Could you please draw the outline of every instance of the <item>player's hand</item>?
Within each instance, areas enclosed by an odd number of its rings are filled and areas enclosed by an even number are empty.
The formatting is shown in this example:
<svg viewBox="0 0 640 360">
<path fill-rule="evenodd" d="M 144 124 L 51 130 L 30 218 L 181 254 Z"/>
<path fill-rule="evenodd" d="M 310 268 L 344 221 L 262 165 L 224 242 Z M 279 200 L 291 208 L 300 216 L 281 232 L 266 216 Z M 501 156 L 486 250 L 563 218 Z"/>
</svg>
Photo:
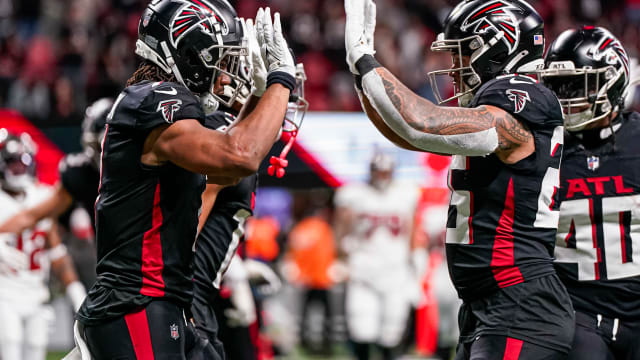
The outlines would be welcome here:
<svg viewBox="0 0 640 360">
<path fill-rule="evenodd" d="M 236 283 L 232 287 L 231 297 L 230 300 L 234 308 L 225 309 L 224 313 L 227 319 L 227 324 L 232 327 L 245 327 L 257 320 L 256 311 L 253 297 L 250 286 L 246 279 Z"/>
<path fill-rule="evenodd" d="M 345 0 L 346 23 L 345 30 L 345 47 L 347 55 L 346 60 L 352 74 L 360 74 L 355 66 L 356 62 L 364 55 L 375 55 L 374 44 L 374 34 L 376 22 L 376 6 L 373 0 Z"/>
<path fill-rule="evenodd" d="M 28 269 L 29 265 L 29 259 L 26 254 L 19 250 L 13 247 L 8 244 L 9 238 L 14 235 L 5 233 L 0 235 L 0 264 L 4 271 L 16 271 Z"/>
<path fill-rule="evenodd" d="M 244 264 L 250 280 L 254 284 L 261 295 L 267 296 L 275 294 L 282 286 L 280 279 L 272 269 L 266 264 L 262 262 L 250 259 L 245 259 Z"/>
<path fill-rule="evenodd" d="M 249 55 L 248 55 L 251 66 L 251 74 L 253 82 L 252 95 L 260 97 L 266 91 L 267 79 L 267 70 L 263 58 L 262 58 L 260 45 L 257 38 L 257 31 L 252 19 L 248 19 L 245 24 L 246 34 L 247 34 Z"/>
<path fill-rule="evenodd" d="M 257 36 L 261 49 L 261 54 L 269 74 L 276 72 L 284 72 L 295 78 L 296 71 L 295 64 L 287 43 L 283 36 L 280 20 L 280 15 L 277 11 L 273 17 L 272 23 L 270 8 L 268 7 L 265 9 L 260 8 L 257 15 L 255 24 Z"/>
</svg>

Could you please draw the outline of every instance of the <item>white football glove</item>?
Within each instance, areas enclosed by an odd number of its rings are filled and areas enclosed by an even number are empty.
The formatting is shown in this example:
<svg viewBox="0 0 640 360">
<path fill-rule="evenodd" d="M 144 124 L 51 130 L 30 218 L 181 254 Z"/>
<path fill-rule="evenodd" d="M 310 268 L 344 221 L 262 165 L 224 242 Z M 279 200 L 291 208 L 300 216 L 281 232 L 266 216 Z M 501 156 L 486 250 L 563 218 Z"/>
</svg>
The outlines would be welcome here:
<svg viewBox="0 0 640 360">
<path fill-rule="evenodd" d="M 262 262 L 250 259 L 245 259 L 244 264 L 250 280 L 260 284 L 256 286 L 261 294 L 266 296 L 275 294 L 282 286 L 280 279 L 272 269 L 266 264 Z"/>
<path fill-rule="evenodd" d="M 350 69 L 353 74 L 360 74 L 355 66 L 356 62 L 364 55 L 375 55 L 374 44 L 374 34 L 376 23 L 376 6 L 373 0 L 345 0 L 346 23 L 345 30 L 345 37 L 346 61 Z"/>
<path fill-rule="evenodd" d="M 257 317 L 256 312 L 253 295 L 248 281 L 246 280 L 240 282 L 236 282 L 232 287 L 231 296 L 230 300 L 234 308 L 225 309 L 224 313 L 227 319 L 227 324 L 231 327 L 245 327 L 255 322 Z"/>
<path fill-rule="evenodd" d="M 261 54 L 261 48 L 257 38 L 257 31 L 252 19 L 247 19 L 245 25 L 248 42 L 249 53 L 248 57 L 251 64 L 253 84 L 252 95 L 260 97 L 266 91 L 267 79 L 267 70 Z"/>
<path fill-rule="evenodd" d="M 8 242 L 10 238 L 13 234 L 5 233 L 0 235 L 0 264 L 2 268 L 2 271 L 15 271 L 24 270 L 29 268 L 29 259 L 27 255 L 21 251 L 9 245 Z"/>
<path fill-rule="evenodd" d="M 283 36 L 279 13 L 275 12 L 272 23 L 270 8 L 268 7 L 265 9 L 260 8 L 257 15 L 255 25 L 257 34 L 257 38 L 261 48 L 261 54 L 268 70 L 268 74 L 275 72 L 284 72 L 295 78 L 296 70 L 294 62 L 287 43 Z"/>
</svg>

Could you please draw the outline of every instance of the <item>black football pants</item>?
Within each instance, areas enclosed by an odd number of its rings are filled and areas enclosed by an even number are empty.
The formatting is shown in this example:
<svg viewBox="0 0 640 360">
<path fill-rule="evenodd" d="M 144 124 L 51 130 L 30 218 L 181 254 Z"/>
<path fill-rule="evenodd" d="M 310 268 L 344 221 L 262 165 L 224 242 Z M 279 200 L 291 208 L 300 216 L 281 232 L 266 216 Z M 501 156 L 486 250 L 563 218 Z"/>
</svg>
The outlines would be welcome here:
<svg viewBox="0 0 640 360">
<path fill-rule="evenodd" d="M 566 359 L 567 354 L 560 351 L 544 347 L 520 340 L 505 336 L 492 335 L 480 336 L 474 341 L 470 343 L 459 344 L 456 353 L 455 360 L 562 360 Z"/>
<path fill-rule="evenodd" d="M 85 326 L 84 331 L 85 339 L 94 360 L 184 360 L 185 334 L 185 321 L 182 308 L 175 304 L 167 301 L 156 300 L 141 309 L 105 323 L 93 326 Z"/>
<path fill-rule="evenodd" d="M 640 359 L 640 322 L 607 318 L 600 316 L 588 314 L 576 311 L 576 321 L 575 334 L 572 349 L 569 355 L 569 360 L 631 360 Z"/>
</svg>

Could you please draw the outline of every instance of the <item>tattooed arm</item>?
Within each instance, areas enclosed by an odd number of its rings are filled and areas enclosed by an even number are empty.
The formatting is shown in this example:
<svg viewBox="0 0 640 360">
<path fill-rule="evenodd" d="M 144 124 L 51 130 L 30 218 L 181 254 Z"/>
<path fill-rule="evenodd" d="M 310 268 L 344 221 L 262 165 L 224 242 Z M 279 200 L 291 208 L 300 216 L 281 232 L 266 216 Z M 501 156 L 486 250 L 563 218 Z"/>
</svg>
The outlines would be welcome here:
<svg viewBox="0 0 640 360">
<path fill-rule="evenodd" d="M 504 163 L 514 163 L 533 153 L 535 147 L 532 134 L 525 125 L 503 110 L 492 106 L 482 106 L 475 108 L 458 108 L 438 106 L 412 92 L 382 66 L 368 70 L 362 78 L 362 104 L 371 120 L 387 138 L 403 147 L 438 153 L 470 155 L 484 155 L 494 152 Z M 403 139 L 398 141 L 394 136 Z M 395 135 L 389 136 L 389 131 Z"/>
</svg>

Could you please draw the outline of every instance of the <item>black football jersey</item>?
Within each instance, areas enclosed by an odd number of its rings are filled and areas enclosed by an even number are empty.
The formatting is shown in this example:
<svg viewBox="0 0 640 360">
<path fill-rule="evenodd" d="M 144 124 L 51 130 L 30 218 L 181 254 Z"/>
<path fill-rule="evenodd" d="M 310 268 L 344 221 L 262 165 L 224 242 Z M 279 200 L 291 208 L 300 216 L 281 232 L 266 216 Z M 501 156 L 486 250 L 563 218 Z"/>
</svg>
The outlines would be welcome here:
<svg viewBox="0 0 640 360">
<path fill-rule="evenodd" d="M 593 146 L 586 147 L 575 135 L 567 135 L 565 151 L 562 162 L 560 197 L 560 220 L 556 239 L 555 258 L 556 270 L 568 289 L 576 310 L 613 318 L 640 319 L 640 142 L 640 113 L 624 114 L 614 136 L 608 137 Z"/>
<path fill-rule="evenodd" d="M 91 218 L 92 224 L 95 230 L 94 206 L 98 192 L 98 188 L 100 176 L 99 170 L 90 157 L 83 153 L 67 154 L 59 163 L 59 170 L 60 180 L 63 187 L 72 197 L 74 201 L 87 211 Z"/>
<path fill-rule="evenodd" d="M 220 284 L 221 279 L 244 234 L 245 224 L 247 218 L 252 215 L 254 206 L 258 175 L 254 174 L 243 179 L 237 184 L 223 189 L 219 192 L 213 207 L 197 239 L 194 262 L 194 296 L 199 297 L 202 303 L 207 303 L 216 289 Z M 222 112 L 216 112 L 207 116 L 205 123 L 206 127 L 223 131 L 234 121 L 233 115 Z"/>
<path fill-rule="evenodd" d="M 504 164 L 494 153 L 483 157 L 454 156 L 450 167 L 449 186 L 452 191 L 447 224 L 446 241 L 446 250 L 450 275 L 460 297 L 466 300 L 472 300 L 486 295 L 496 290 L 553 273 L 552 256 L 558 218 L 557 203 L 554 199 L 559 183 L 559 169 L 563 140 L 563 127 L 562 112 L 559 102 L 551 92 L 529 77 L 512 75 L 497 78 L 483 85 L 476 94 L 470 106 L 490 105 L 503 109 L 519 120 L 529 128 L 535 138 L 535 153 L 513 165 Z"/>
<path fill-rule="evenodd" d="M 205 183 L 205 176 L 188 171 L 171 163 L 160 166 L 147 166 L 140 161 L 145 139 L 154 128 L 185 119 L 195 119 L 204 124 L 204 114 L 198 99 L 181 84 L 145 81 L 128 87 L 119 95 L 107 120 L 107 127 L 103 148 L 99 194 L 96 204 L 97 278 L 77 316 L 80 321 L 90 324 L 121 316 L 159 297 L 187 307 L 192 298 L 192 248 L 196 235 L 201 198 Z"/>
</svg>

